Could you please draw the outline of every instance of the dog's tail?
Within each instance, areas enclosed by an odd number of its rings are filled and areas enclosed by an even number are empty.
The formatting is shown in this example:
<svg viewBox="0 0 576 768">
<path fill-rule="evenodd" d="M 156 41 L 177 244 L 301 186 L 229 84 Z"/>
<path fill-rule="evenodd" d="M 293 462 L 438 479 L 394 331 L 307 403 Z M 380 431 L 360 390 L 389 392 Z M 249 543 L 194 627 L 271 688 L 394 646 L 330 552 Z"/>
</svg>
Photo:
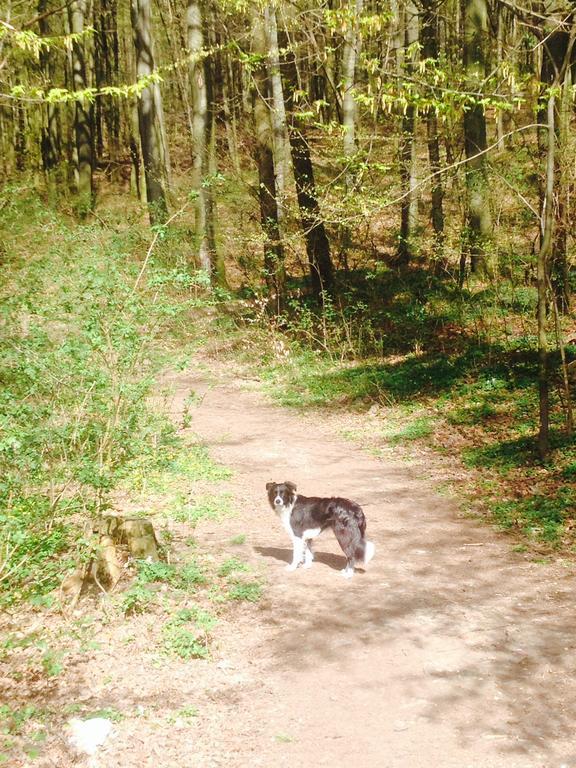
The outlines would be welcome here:
<svg viewBox="0 0 576 768">
<path fill-rule="evenodd" d="M 366 564 L 370 562 L 373 557 L 375 553 L 375 546 L 373 542 L 362 539 L 359 543 L 356 550 L 355 555 L 356 559 Z"/>
</svg>

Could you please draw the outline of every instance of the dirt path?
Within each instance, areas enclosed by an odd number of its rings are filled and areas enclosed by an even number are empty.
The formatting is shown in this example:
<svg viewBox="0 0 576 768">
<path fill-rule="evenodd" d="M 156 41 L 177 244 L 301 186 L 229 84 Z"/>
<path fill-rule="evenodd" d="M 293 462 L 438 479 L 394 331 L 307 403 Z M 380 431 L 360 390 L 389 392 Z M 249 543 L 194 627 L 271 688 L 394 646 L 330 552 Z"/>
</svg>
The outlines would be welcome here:
<svg viewBox="0 0 576 768">
<path fill-rule="evenodd" d="M 231 486 L 240 512 L 233 528 L 244 531 L 254 560 L 264 566 L 270 583 L 256 616 L 235 625 L 235 642 L 226 649 L 236 683 L 220 697 L 225 710 L 214 710 L 214 730 L 207 728 L 202 740 L 220 766 L 360 765 L 366 768 L 475 768 L 576 766 L 576 691 L 574 567 L 546 566 L 528 561 L 491 529 L 457 517 L 455 509 L 421 480 L 426 468 L 377 460 L 337 436 L 333 426 L 267 405 L 258 393 L 226 381 L 212 387 L 181 377 L 176 386 L 205 393 L 193 424 L 212 454 L 236 472 Z M 338 493 L 356 499 L 366 508 L 369 538 L 376 542 L 376 556 L 366 573 L 357 573 L 350 583 L 338 573 L 344 562 L 334 541 L 327 533 L 316 543 L 317 559 L 310 571 L 284 572 L 291 552 L 284 532 L 267 506 L 264 489 L 267 480 L 295 480 L 303 494 L 315 495 Z M 231 533 L 207 528 L 202 535 L 207 546 L 220 546 Z"/>
<path fill-rule="evenodd" d="M 458 517 L 456 510 L 425 481 L 427 467 L 379 460 L 338 436 L 337 424 L 271 407 L 248 382 L 233 381 L 229 373 L 210 385 L 198 375 L 182 373 L 172 377 L 174 415 L 179 419 L 191 390 L 202 396 L 191 425 L 215 457 L 235 472 L 227 487 L 237 506 L 237 516 L 219 523 L 204 523 L 195 531 L 200 550 L 218 562 L 233 555 L 248 559 L 264 575 L 268 585 L 259 604 L 240 603 L 218 627 L 212 660 L 184 662 L 158 653 L 158 633 L 164 616 L 147 613 L 124 622 L 115 614 L 84 614 L 63 629 L 83 636 L 77 652 L 66 657 L 66 672 L 47 681 L 44 674 L 19 681 L 0 679 L 14 707 L 31 700 L 61 714 L 61 732 L 49 733 L 40 758 L 18 766 L 118 768 L 272 768 L 297 765 L 376 768 L 576 768 L 576 691 L 574 566 L 546 566 L 529 561 L 494 531 Z M 343 494 L 363 503 L 377 554 L 366 570 L 347 582 L 339 573 L 344 561 L 333 538 L 325 533 L 316 544 L 317 559 L 311 569 L 288 573 L 283 569 L 291 554 L 286 535 L 266 503 L 265 482 L 292 479 L 304 494 Z M 92 762 L 74 757 L 67 746 L 66 722 L 71 713 L 100 710 L 121 712 L 114 734 Z M 247 538 L 239 549 L 230 540 L 239 533 Z M 198 716 L 182 716 L 195 706 Z"/>
</svg>

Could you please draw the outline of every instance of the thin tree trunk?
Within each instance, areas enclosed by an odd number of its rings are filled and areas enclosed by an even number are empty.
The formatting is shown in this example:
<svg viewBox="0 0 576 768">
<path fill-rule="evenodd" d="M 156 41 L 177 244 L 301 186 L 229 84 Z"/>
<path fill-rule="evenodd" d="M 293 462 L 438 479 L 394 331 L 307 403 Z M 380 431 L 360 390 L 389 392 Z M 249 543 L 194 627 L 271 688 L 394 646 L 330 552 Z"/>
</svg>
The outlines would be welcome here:
<svg viewBox="0 0 576 768">
<path fill-rule="evenodd" d="M 554 221 L 554 206 L 553 201 L 555 173 L 555 146 L 556 142 L 555 125 L 555 95 L 550 95 L 548 99 L 547 111 L 548 125 L 547 136 L 548 148 L 546 160 L 546 190 L 543 213 L 542 241 L 538 255 L 537 268 L 538 305 L 537 309 L 538 331 L 538 347 L 539 363 L 538 372 L 539 394 L 539 423 L 538 448 L 541 459 L 545 461 L 549 452 L 549 388 L 548 365 L 547 320 L 547 308 L 548 262 L 552 252 Z"/>
<path fill-rule="evenodd" d="M 306 242 L 306 247 L 313 293 L 319 303 L 323 303 L 325 293 L 331 294 L 334 290 L 333 268 L 330 252 L 330 246 L 317 198 L 313 168 L 308 145 L 303 132 L 303 125 L 299 125 L 294 110 L 294 91 L 297 87 L 298 78 L 294 54 L 290 52 L 286 58 L 284 91 L 285 95 L 290 145 L 296 189 L 301 218 L 301 222 Z"/>
<path fill-rule="evenodd" d="M 145 174 L 146 188 L 150 222 L 152 226 L 162 223 L 167 219 L 167 206 L 168 170 L 161 107 L 161 97 L 158 83 L 152 83 L 143 89 L 138 102 L 138 120 Z M 153 74 L 155 68 L 151 25 L 150 0 L 131 0 L 131 16 L 136 57 L 136 69 L 138 77 L 148 77 Z"/>
<path fill-rule="evenodd" d="M 284 257 L 279 224 L 273 151 L 273 132 L 270 114 L 270 84 L 265 59 L 267 52 L 267 42 L 262 18 L 256 13 L 252 23 L 252 52 L 261 58 L 260 65 L 253 71 L 253 110 L 256 141 L 256 156 L 259 184 L 258 189 L 261 223 L 265 237 L 264 248 L 264 263 L 265 277 L 270 297 L 270 308 L 279 313 L 283 308 L 285 292 L 285 278 Z"/>
<path fill-rule="evenodd" d="M 119 47 L 118 24 L 118 0 L 99 0 L 97 47 L 95 59 L 95 69 L 101 79 L 101 85 L 108 86 L 117 86 L 119 81 Z M 120 103 L 113 97 L 109 96 L 96 101 L 100 106 L 99 124 L 100 140 L 99 155 L 107 155 L 109 161 L 107 171 L 111 178 L 117 178 L 119 165 L 121 160 L 120 141 Z"/>
<path fill-rule="evenodd" d="M 195 215 L 195 230 L 200 266 L 212 279 L 213 269 L 213 244 L 209 235 L 213 228 L 212 223 L 207 220 L 210 207 L 208 199 L 210 192 L 205 183 L 208 172 L 208 154 L 212 124 L 211 118 L 208 112 L 207 81 L 207 71 L 203 54 L 204 42 L 202 13 L 199 2 L 188 2 L 186 17 L 187 43 L 191 56 L 189 75 L 191 92 L 192 120 L 193 134 L 192 138 L 193 154 L 192 188 L 196 196 Z"/>
<path fill-rule="evenodd" d="M 235 172 L 239 177 L 241 172 L 241 167 L 238 144 L 236 117 L 236 110 L 232 102 L 231 95 L 233 91 L 234 80 L 228 52 L 225 51 L 221 54 L 222 58 L 222 97 L 224 118 L 227 141 L 229 152 Z"/>
<path fill-rule="evenodd" d="M 26 166 L 27 149 L 26 134 L 26 115 L 23 103 L 17 103 L 15 110 L 16 119 L 14 126 L 15 132 L 14 137 L 15 166 L 17 171 L 21 172 L 25 170 Z"/>
<path fill-rule="evenodd" d="M 400 236 L 398 250 L 398 263 L 402 266 L 407 266 L 414 254 L 415 239 L 418 222 L 418 197 L 416 192 L 417 182 L 416 112 L 414 104 L 408 104 L 401 122 L 400 171 L 402 186 L 402 191 L 405 196 L 401 204 L 401 219 Z M 412 1 L 408 0 L 405 10 L 405 48 L 409 49 L 412 45 L 418 42 L 418 16 L 416 7 Z M 412 49 L 409 55 L 409 59 L 405 58 L 404 70 L 410 75 L 414 72 L 416 60 L 416 52 Z"/>
<path fill-rule="evenodd" d="M 470 257 L 472 271 L 485 275 L 494 273 L 494 262 L 493 255 L 490 251 L 490 242 L 492 231 L 489 190 L 484 152 L 487 148 L 486 121 L 482 103 L 475 103 L 465 111 L 463 120 L 465 152 L 468 162 L 466 166 L 467 199 L 467 246 Z M 467 76 L 469 89 L 474 90 L 478 89 L 486 74 L 486 47 L 488 23 L 488 15 L 487 0 L 464 0 L 464 65 Z"/>
<path fill-rule="evenodd" d="M 42 164 L 48 189 L 52 193 L 56 191 L 56 180 L 53 175 L 60 161 L 61 147 L 59 110 L 58 105 L 51 103 L 42 106 L 41 151 Z M 40 65 L 47 88 L 53 87 L 55 82 L 55 66 L 54 57 L 50 56 L 49 51 L 41 50 L 40 55 Z M 48 37 L 52 34 L 49 18 L 43 15 L 47 9 L 47 0 L 39 0 L 38 6 L 39 26 L 39 32 L 42 37 Z"/>
<path fill-rule="evenodd" d="M 270 68 L 270 78 L 272 97 L 272 106 L 271 115 L 273 130 L 274 164 L 275 171 L 276 195 L 278 206 L 278 214 L 280 225 L 282 221 L 285 202 L 285 195 L 288 154 L 287 125 L 279 56 L 277 23 L 275 6 L 271 4 L 265 7 L 265 22 L 269 48 Z"/>
<path fill-rule="evenodd" d="M 357 150 L 356 131 L 357 110 L 355 96 L 356 63 L 359 56 L 360 40 L 359 22 L 363 7 L 363 0 L 349 0 L 347 8 L 348 16 L 343 53 L 342 80 L 343 151 L 346 164 L 345 181 L 346 194 L 352 194 L 356 181 L 356 175 L 352 168 L 353 161 Z"/>
<path fill-rule="evenodd" d="M 434 234 L 434 255 L 436 260 L 441 260 L 443 255 L 444 237 L 444 221 L 443 202 L 444 194 L 441 175 L 440 146 L 437 114 L 433 108 L 429 108 L 426 117 L 426 122 L 428 153 L 430 170 L 433 177 L 431 181 L 431 218 Z M 439 52 L 437 0 L 423 0 L 423 8 L 421 30 L 422 56 L 423 60 L 431 59 L 437 61 Z"/>
<path fill-rule="evenodd" d="M 502 64 L 504 56 L 505 18 L 505 8 L 499 3 L 495 3 L 496 23 L 496 63 L 499 70 Z M 504 138 L 504 118 L 502 110 L 496 110 L 496 124 L 497 150 L 500 152 L 505 149 Z"/>
<path fill-rule="evenodd" d="M 77 164 L 76 169 L 77 191 L 78 199 L 77 208 L 80 215 L 85 215 L 92 210 L 94 202 L 94 191 L 93 176 L 94 162 L 93 109 L 90 103 L 84 99 L 79 99 L 75 102 L 74 131 Z M 89 87 L 87 63 L 87 47 L 85 42 L 82 38 L 72 41 L 72 72 L 74 91 L 82 91 Z M 86 24 L 88 12 L 88 0 L 73 0 L 69 7 L 70 26 L 71 32 L 75 35 L 81 35 L 84 31 Z"/>
</svg>

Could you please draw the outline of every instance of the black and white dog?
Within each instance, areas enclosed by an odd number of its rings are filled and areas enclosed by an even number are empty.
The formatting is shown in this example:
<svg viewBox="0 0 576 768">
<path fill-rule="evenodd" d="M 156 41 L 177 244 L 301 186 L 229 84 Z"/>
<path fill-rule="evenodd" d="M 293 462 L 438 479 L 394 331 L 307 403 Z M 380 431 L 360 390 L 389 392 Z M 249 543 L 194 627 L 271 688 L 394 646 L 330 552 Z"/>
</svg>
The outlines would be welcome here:
<svg viewBox="0 0 576 768">
<path fill-rule="evenodd" d="M 293 560 L 286 570 L 293 571 L 302 563 L 305 569 L 312 565 L 313 555 L 310 542 L 328 527 L 332 529 L 347 559 L 346 567 L 342 572 L 346 578 L 352 578 L 357 560 L 365 564 L 372 559 L 375 549 L 373 543 L 365 539 L 366 521 L 362 508 L 356 503 L 347 499 L 336 497 L 326 498 L 302 496 L 296 493 L 297 488 L 294 483 L 287 481 L 283 483 L 267 483 L 266 487 L 270 504 L 279 517 L 292 541 L 293 549 Z"/>
</svg>

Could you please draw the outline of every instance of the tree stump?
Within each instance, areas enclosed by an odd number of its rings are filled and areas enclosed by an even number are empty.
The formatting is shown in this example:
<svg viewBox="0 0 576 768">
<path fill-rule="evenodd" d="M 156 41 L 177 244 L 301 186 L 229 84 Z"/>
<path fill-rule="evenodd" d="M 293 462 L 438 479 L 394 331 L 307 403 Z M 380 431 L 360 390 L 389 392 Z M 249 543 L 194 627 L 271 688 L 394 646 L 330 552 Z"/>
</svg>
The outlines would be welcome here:
<svg viewBox="0 0 576 768">
<path fill-rule="evenodd" d="M 112 514 L 107 514 L 99 517 L 92 525 L 88 524 L 86 533 L 94 536 L 95 542 L 94 553 L 90 560 L 70 574 L 63 581 L 60 588 L 61 599 L 69 604 L 67 610 L 71 610 L 76 604 L 84 588 L 91 582 L 95 584 L 104 592 L 115 587 L 120 580 L 127 560 L 131 557 L 155 562 L 159 561 L 158 545 L 153 526 L 150 520 L 146 519 Z"/>
<path fill-rule="evenodd" d="M 120 579 L 123 567 L 128 555 L 135 559 L 143 559 L 155 562 L 159 561 L 158 546 L 153 526 L 150 520 L 142 518 L 128 517 L 112 514 L 102 515 L 97 521 L 93 530 L 98 537 L 98 552 L 96 564 L 96 578 L 108 586 L 114 586 Z"/>
</svg>

